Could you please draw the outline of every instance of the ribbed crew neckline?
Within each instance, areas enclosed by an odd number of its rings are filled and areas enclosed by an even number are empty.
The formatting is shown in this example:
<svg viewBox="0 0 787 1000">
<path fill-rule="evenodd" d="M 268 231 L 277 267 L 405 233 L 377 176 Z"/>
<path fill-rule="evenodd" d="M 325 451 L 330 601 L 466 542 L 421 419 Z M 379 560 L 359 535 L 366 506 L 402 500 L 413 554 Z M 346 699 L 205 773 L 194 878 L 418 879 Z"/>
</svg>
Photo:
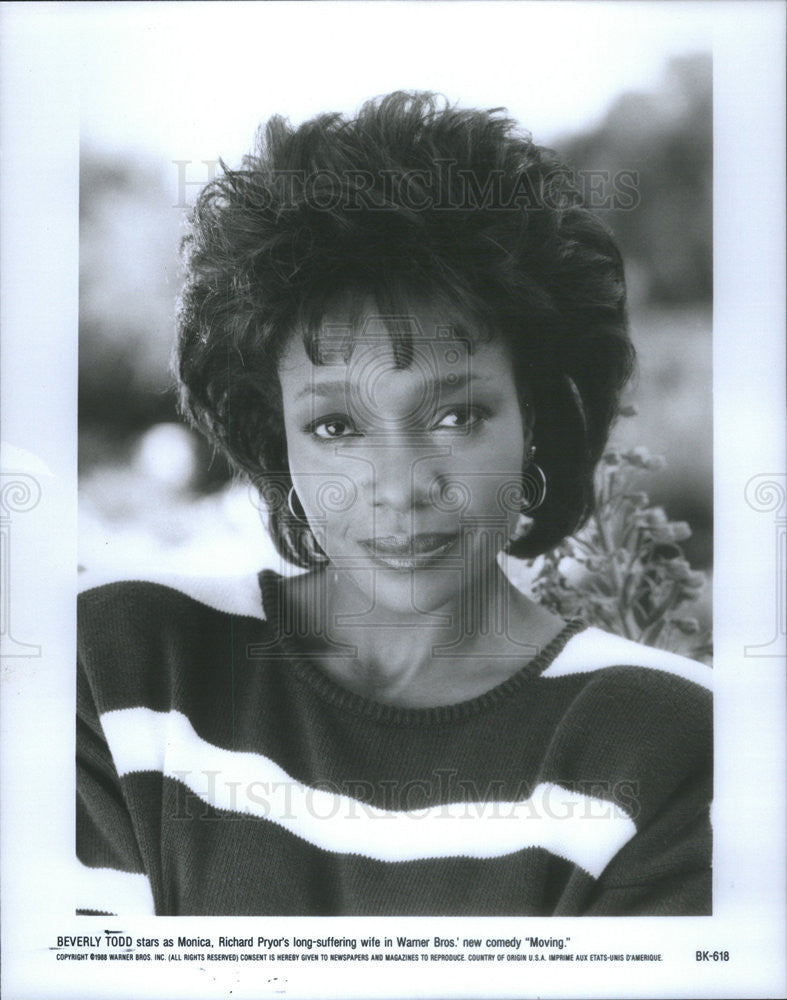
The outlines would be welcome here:
<svg viewBox="0 0 787 1000">
<path fill-rule="evenodd" d="M 299 679 L 313 689 L 318 696 L 344 711 L 388 724 L 406 726 L 436 726 L 464 720 L 502 705 L 513 695 L 547 669 L 572 637 L 585 629 L 588 625 L 581 619 L 569 619 L 562 630 L 534 657 L 526 662 L 508 678 L 481 694 L 456 703 L 418 708 L 389 705 L 351 691 L 330 677 L 313 661 L 284 636 L 278 626 L 282 619 L 282 583 L 286 579 L 272 570 L 262 570 L 258 576 L 260 587 L 262 607 L 266 620 L 279 634 L 279 643 Z"/>
</svg>

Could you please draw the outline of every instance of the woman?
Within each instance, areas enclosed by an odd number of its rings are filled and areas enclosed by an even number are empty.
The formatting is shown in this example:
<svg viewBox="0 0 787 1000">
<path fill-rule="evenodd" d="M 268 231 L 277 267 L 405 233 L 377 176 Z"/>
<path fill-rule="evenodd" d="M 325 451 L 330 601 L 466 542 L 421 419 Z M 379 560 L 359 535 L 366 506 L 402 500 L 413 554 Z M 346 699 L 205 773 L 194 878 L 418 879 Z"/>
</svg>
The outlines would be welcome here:
<svg viewBox="0 0 787 1000">
<path fill-rule="evenodd" d="M 592 508 L 592 477 L 632 363 L 621 258 L 610 235 L 584 206 L 568 169 L 497 111 L 457 110 L 428 94 L 395 94 L 366 104 L 355 119 L 325 114 L 296 128 L 274 117 L 239 171 L 227 170 L 201 193 L 185 243 L 187 278 L 179 318 L 178 370 L 184 411 L 260 490 L 272 538 L 285 561 L 304 573 L 265 571 L 252 581 L 138 581 L 93 588 L 81 606 L 78 847 L 86 876 L 84 910 L 117 913 L 146 907 L 160 914 L 694 914 L 710 912 L 710 707 L 705 667 L 556 617 L 523 596 L 500 570 L 500 553 L 532 558 L 580 526 Z"/>
</svg>

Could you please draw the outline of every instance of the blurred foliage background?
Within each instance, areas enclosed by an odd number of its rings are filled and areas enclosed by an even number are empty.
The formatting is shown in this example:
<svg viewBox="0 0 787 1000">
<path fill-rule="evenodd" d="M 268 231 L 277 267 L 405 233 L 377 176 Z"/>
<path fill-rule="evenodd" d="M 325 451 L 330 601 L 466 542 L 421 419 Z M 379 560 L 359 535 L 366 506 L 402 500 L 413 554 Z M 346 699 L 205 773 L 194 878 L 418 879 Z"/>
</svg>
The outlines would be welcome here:
<svg viewBox="0 0 787 1000">
<path fill-rule="evenodd" d="M 81 563 L 95 572 L 163 567 L 186 572 L 238 572 L 278 564 L 248 488 L 231 484 L 224 461 L 212 456 L 203 442 L 179 422 L 169 367 L 179 275 L 178 247 L 186 214 L 179 191 L 179 168 L 173 163 L 166 172 L 156 161 L 115 156 L 83 148 L 80 188 L 80 325 L 79 408 Z M 639 371 L 626 397 L 638 413 L 619 422 L 612 443 L 622 449 L 640 445 L 666 458 L 666 467 L 653 471 L 642 486 L 671 519 L 688 522 L 692 533 L 681 545 L 693 566 L 710 571 L 712 562 L 712 76 L 710 55 L 699 54 L 670 60 L 657 89 L 622 94 L 594 128 L 552 143 L 576 169 L 635 173 L 638 202 L 633 208 L 605 207 L 600 212 L 619 240 L 627 264 L 632 334 L 639 356 Z M 190 164 L 189 180 L 208 179 L 205 164 Z"/>
</svg>

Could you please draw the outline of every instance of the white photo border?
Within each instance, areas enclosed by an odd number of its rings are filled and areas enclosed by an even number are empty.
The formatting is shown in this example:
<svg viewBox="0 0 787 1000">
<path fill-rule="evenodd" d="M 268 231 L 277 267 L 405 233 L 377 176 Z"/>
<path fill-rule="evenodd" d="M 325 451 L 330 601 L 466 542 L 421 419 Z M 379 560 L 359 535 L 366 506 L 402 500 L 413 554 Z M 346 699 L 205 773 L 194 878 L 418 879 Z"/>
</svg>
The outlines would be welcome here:
<svg viewBox="0 0 787 1000">
<path fill-rule="evenodd" d="M 0 10 L 2 171 L 2 234 L 0 326 L 2 330 L 3 532 L 4 578 L 2 688 L 2 938 L 4 995 L 16 1000 L 26 997 L 188 997 L 285 995 L 322 997 L 469 996 L 774 996 L 785 990 L 785 800 L 784 625 L 783 610 L 787 493 L 785 473 L 784 5 L 766 0 L 731 0 L 727 4 L 639 3 L 674 18 L 690 8 L 706 10 L 714 57 L 714 474 L 716 707 L 715 914 L 708 918 L 607 918 L 590 921 L 505 918 L 158 918 L 130 920 L 73 916 L 73 725 L 76 567 L 76 436 L 79 116 L 78 53 L 62 28 L 70 13 L 63 4 L 4 4 Z M 662 951 L 664 963 L 546 970 L 498 965 L 492 978 L 488 969 L 433 964 L 376 971 L 360 963 L 296 968 L 218 965 L 198 979 L 178 964 L 156 978 L 143 966 L 56 962 L 54 947 L 58 935 L 87 935 L 117 928 L 139 936 L 263 933 L 313 935 L 383 932 L 416 936 L 457 933 L 503 936 L 527 925 L 530 934 L 582 936 L 583 950 Z M 697 952 L 729 953 L 730 961 L 696 962 Z M 597 3 L 602 21 L 617 4 Z"/>
</svg>

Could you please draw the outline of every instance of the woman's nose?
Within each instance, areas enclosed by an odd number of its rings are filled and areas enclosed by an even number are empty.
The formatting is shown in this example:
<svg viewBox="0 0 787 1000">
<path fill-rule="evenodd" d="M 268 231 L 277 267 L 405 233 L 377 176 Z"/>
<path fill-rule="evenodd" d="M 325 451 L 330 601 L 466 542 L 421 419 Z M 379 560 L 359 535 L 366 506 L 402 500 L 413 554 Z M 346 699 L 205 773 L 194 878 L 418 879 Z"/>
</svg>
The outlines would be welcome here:
<svg viewBox="0 0 787 1000">
<path fill-rule="evenodd" d="M 402 513 L 430 505 L 432 496 L 439 482 L 439 462 L 444 456 L 445 449 L 436 448 L 434 444 L 401 439 L 394 441 L 380 442 L 379 446 L 370 449 L 366 456 L 368 461 L 366 485 L 373 506 Z"/>
</svg>

